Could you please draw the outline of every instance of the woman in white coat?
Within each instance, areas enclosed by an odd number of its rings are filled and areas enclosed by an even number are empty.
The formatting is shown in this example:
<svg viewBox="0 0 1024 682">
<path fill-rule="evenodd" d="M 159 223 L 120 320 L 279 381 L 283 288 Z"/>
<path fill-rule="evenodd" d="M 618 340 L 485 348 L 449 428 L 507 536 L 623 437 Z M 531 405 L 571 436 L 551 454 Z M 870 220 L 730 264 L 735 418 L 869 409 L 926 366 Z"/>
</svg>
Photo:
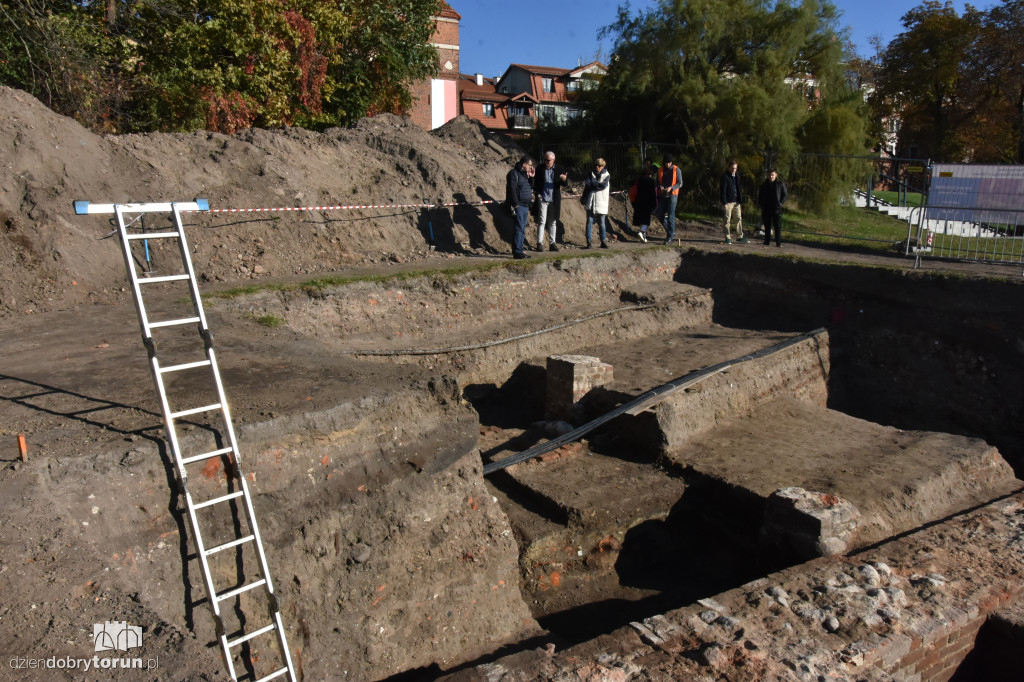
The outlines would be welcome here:
<svg viewBox="0 0 1024 682">
<path fill-rule="evenodd" d="M 586 248 L 591 248 L 592 242 L 592 227 L 595 221 L 599 224 L 600 232 L 600 248 L 608 248 L 606 237 L 606 217 L 608 212 L 610 193 L 610 175 L 606 169 L 604 158 L 598 158 L 595 163 L 595 169 L 584 184 L 584 205 L 587 211 L 586 234 Z"/>
</svg>

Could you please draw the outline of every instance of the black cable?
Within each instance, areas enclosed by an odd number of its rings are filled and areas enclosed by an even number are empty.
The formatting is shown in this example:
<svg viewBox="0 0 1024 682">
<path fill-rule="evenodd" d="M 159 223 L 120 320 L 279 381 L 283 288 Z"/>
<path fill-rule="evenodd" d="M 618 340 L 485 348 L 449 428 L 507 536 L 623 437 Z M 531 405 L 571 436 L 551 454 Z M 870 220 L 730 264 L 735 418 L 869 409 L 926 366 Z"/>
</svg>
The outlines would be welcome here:
<svg viewBox="0 0 1024 682">
<path fill-rule="evenodd" d="M 733 365 L 763 357 L 797 344 L 824 332 L 825 328 L 818 328 L 733 360 L 726 361 L 697 370 L 649 391 L 605 414 L 561 436 L 496 462 L 485 464 L 483 468 L 483 476 L 547 453 L 569 443 L 574 442 L 587 433 L 649 400 L 670 391 L 683 384 L 696 381 L 721 371 Z"/>
</svg>

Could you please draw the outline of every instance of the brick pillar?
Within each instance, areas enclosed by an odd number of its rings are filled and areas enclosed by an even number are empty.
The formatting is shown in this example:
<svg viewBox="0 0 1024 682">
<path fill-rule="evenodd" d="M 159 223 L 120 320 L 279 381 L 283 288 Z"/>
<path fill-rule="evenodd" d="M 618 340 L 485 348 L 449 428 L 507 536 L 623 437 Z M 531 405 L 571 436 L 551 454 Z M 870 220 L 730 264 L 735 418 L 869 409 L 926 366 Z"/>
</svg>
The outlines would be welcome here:
<svg viewBox="0 0 1024 682">
<path fill-rule="evenodd" d="M 547 357 L 546 413 L 549 417 L 571 421 L 574 417 L 574 408 L 581 399 L 594 388 L 610 383 L 613 377 L 613 365 L 601 362 L 599 358 L 579 355 L 563 355 Z"/>
</svg>

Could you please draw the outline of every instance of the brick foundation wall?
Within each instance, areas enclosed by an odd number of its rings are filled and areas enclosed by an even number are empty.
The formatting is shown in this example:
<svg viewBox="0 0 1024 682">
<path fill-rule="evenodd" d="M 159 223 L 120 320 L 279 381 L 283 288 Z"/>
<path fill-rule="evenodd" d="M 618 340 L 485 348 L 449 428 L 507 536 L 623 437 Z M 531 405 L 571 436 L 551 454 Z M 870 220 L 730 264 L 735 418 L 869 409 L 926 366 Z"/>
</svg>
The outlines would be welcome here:
<svg viewBox="0 0 1024 682">
<path fill-rule="evenodd" d="M 977 602 L 962 610 L 953 608 L 939 614 L 937 618 L 925 619 L 915 625 L 911 634 L 904 634 L 885 641 L 867 656 L 873 665 L 892 675 L 896 679 L 911 682 L 945 682 L 953 677 L 969 653 L 974 649 L 979 631 L 990 615 L 1016 595 L 1022 592 L 1020 584 L 1003 588 L 993 587 L 990 593 L 975 595 Z"/>
<path fill-rule="evenodd" d="M 784 570 L 683 608 L 640 620 L 594 640 L 560 651 L 537 649 L 499 660 L 502 672 L 516 671 L 523 682 L 566 678 L 596 682 L 609 679 L 634 679 L 623 672 L 642 669 L 649 679 L 812 680 L 898 680 L 902 682 L 974 681 L 1017 678 L 973 675 L 965 660 L 979 642 L 978 631 L 990 616 L 996 621 L 1010 601 L 1022 599 L 1024 588 L 1024 494 L 1016 494 L 849 557 L 821 558 Z M 485 665 L 443 678 L 448 682 L 483 682 L 493 670 Z M 1024 626 L 1009 643 L 989 656 L 1019 650 Z M 1014 659 L 1013 675 L 1020 671 Z"/>
</svg>

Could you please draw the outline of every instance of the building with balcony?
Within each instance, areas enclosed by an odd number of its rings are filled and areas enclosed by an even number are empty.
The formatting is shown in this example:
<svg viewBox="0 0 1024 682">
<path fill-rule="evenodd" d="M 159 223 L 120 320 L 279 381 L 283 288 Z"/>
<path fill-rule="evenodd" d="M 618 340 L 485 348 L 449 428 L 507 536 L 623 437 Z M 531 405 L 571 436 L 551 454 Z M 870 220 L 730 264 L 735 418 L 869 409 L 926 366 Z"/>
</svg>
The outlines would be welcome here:
<svg viewBox="0 0 1024 682">
<path fill-rule="evenodd" d="M 523 136 L 542 123 L 564 124 L 585 114 L 578 101 L 577 93 L 595 87 L 607 70 L 599 61 L 572 69 L 512 64 L 501 77 L 492 79 L 479 74 L 473 75 L 460 74 L 457 84 L 459 100 L 459 112 L 491 129 L 500 131 L 513 136 Z"/>
</svg>

